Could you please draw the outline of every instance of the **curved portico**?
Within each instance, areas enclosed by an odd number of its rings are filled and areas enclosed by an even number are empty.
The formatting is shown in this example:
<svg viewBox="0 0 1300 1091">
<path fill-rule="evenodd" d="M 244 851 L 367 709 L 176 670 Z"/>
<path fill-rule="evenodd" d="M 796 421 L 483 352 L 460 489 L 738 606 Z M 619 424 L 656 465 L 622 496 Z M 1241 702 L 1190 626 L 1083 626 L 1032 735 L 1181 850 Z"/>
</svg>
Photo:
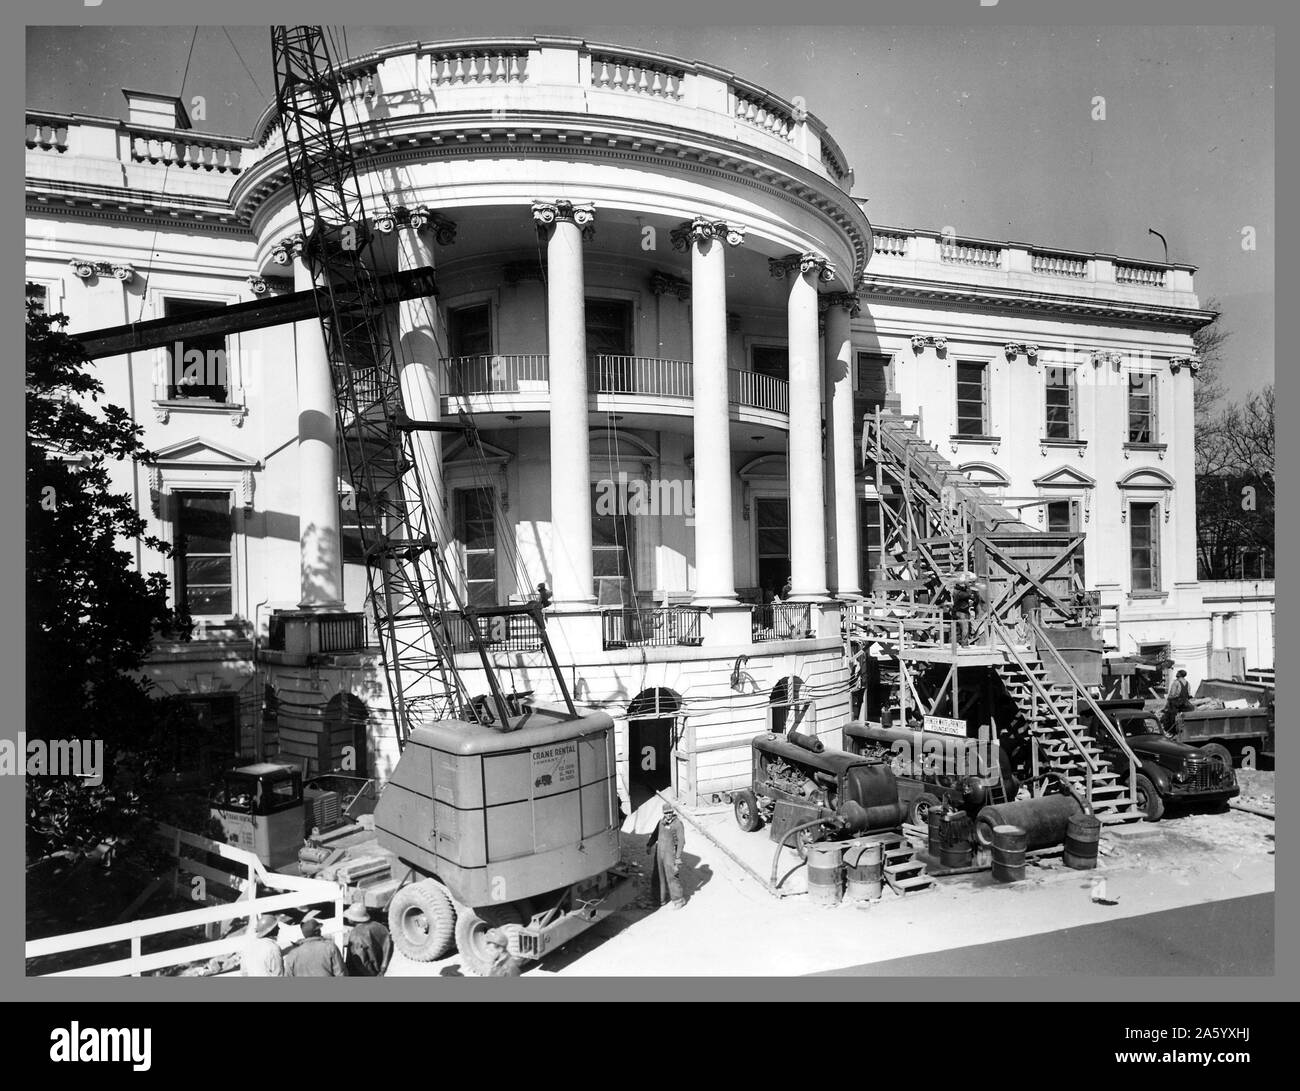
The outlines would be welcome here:
<svg viewBox="0 0 1300 1091">
<path fill-rule="evenodd" d="M 543 567 L 562 613 L 597 607 L 592 588 L 590 429 L 605 422 L 635 433 L 678 436 L 699 511 L 691 533 L 692 602 L 711 610 L 725 643 L 748 639 L 748 616 L 729 625 L 727 609 L 737 604 L 737 565 L 756 583 L 748 541 L 735 541 L 739 460 L 789 450 L 789 566 L 796 598 L 817 603 L 828 596 L 827 540 L 844 559 L 858 555 L 850 427 L 840 421 L 838 453 L 822 445 L 824 404 L 831 405 L 818 326 L 820 292 L 851 293 L 871 252 L 871 227 L 845 188 L 851 179 L 834 144 L 817 119 L 719 69 L 562 39 L 539 38 L 393 48 L 348 64 L 349 110 L 363 194 L 382 231 L 392 217 L 419 213 L 424 229 L 403 228 L 384 236 L 378 253 L 395 268 L 410 267 L 416 254 L 439 271 L 438 319 L 425 333 L 439 356 L 403 376 L 410 397 L 447 415 L 468 408 L 481 429 L 519 451 L 539 449 L 521 437 L 529 428 L 548 428 L 549 507 L 542 536 Z M 278 156 L 255 162 L 236 183 L 231 198 L 253 226 L 264 261 L 299 227 Z M 607 344 L 586 344 L 583 313 L 595 302 L 628 318 Z M 457 315 L 485 307 L 473 339 L 457 333 Z M 436 437 L 420 455 L 431 462 L 425 480 L 441 481 Z M 789 364 L 784 376 L 758 361 L 783 347 Z M 402 337 L 414 335 L 416 306 L 402 307 Z M 826 482 L 845 491 L 844 503 L 829 502 Z"/>
</svg>

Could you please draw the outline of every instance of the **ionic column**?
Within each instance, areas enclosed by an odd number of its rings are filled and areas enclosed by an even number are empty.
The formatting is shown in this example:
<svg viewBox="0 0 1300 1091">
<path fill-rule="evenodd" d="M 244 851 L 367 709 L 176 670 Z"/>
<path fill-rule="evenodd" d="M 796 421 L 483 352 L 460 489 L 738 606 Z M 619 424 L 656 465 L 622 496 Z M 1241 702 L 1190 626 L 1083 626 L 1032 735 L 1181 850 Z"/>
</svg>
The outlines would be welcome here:
<svg viewBox="0 0 1300 1091">
<path fill-rule="evenodd" d="M 445 343 L 438 330 L 439 314 L 436 304 L 423 298 L 401 301 L 398 306 L 399 361 L 403 361 L 400 377 L 403 404 L 410 419 L 417 421 L 437 421 L 441 415 L 441 388 L 438 343 Z M 455 225 L 423 208 L 409 209 L 400 206 L 377 225 L 380 231 L 393 231 L 396 235 L 398 270 L 403 271 L 434 266 L 434 240 L 445 245 L 454 239 Z M 445 549 L 451 538 L 445 512 L 441 433 L 415 430 L 411 435 L 413 452 L 423 493 L 430 531 Z"/>
<path fill-rule="evenodd" d="M 824 483 L 822 444 L 822 363 L 819 345 L 817 281 L 834 279 L 834 270 L 825 260 L 809 253 L 769 263 L 773 275 L 790 279 L 788 308 L 789 420 L 788 466 L 792 583 L 791 598 L 802 601 L 824 601 L 827 595 Z"/>
<path fill-rule="evenodd" d="M 744 229 L 699 217 L 672 232 L 673 247 L 682 251 L 690 247 L 692 266 L 691 294 L 694 409 L 694 481 L 696 582 L 693 605 L 710 607 L 736 605 L 732 514 L 732 479 L 727 339 L 725 246 L 741 243 Z"/>
<path fill-rule="evenodd" d="M 556 608 L 580 609 L 594 605 L 591 530 L 591 503 L 583 253 L 584 231 L 594 223 L 594 207 L 565 200 L 532 203 L 534 219 L 547 238 L 547 298 L 550 410 L 551 577 Z"/>
<path fill-rule="evenodd" d="M 328 353 L 320 323 L 315 319 L 295 324 L 295 334 L 298 418 L 298 492 L 301 610 L 337 610 L 343 607 L 342 570 L 340 540 L 335 405 Z M 281 265 L 292 262 L 295 291 L 306 291 L 316 286 L 304 255 L 301 236 L 292 236 L 276 248 L 272 258 Z"/>
<path fill-rule="evenodd" d="M 841 599 L 859 597 L 858 509 L 854 441 L 855 420 L 853 406 L 851 319 L 859 314 L 859 299 L 854 293 L 833 293 L 822 297 L 822 304 L 826 307 L 825 364 L 826 418 L 827 423 L 826 458 L 830 504 L 828 514 L 830 582 L 836 597 Z"/>
</svg>

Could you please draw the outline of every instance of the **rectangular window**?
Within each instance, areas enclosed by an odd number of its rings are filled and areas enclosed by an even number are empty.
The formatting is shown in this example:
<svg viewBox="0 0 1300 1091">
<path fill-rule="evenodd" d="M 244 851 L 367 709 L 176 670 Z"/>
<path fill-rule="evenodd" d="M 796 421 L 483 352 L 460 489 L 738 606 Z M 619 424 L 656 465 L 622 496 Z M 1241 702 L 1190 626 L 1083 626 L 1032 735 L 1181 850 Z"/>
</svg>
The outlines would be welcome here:
<svg viewBox="0 0 1300 1091">
<path fill-rule="evenodd" d="M 448 313 L 448 337 L 451 356 L 455 358 L 492 355 L 491 316 L 491 306 L 487 302 L 479 305 L 451 309 Z"/>
<path fill-rule="evenodd" d="M 608 509 L 608 503 L 598 505 L 598 489 L 593 485 L 592 524 L 593 573 L 593 589 L 598 605 L 636 606 L 635 570 L 635 517 L 626 512 L 622 494 L 613 514 L 597 514 Z"/>
<path fill-rule="evenodd" d="M 48 289 L 47 285 L 27 281 L 25 285 L 25 302 L 33 307 L 36 313 L 43 314 L 47 312 L 48 304 Z"/>
<path fill-rule="evenodd" d="M 985 436 L 989 434 L 987 383 L 987 365 L 981 362 L 957 361 L 957 435 L 962 436 Z"/>
<path fill-rule="evenodd" d="M 1048 439 L 1071 440 L 1077 439 L 1077 395 L 1076 372 L 1074 368 L 1056 367 L 1046 367 L 1045 372 L 1045 435 Z"/>
<path fill-rule="evenodd" d="M 889 386 L 889 367 L 892 359 L 886 355 L 868 352 L 860 352 L 857 356 L 857 381 L 855 415 L 860 416 L 867 413 L 873 413 L 884 405 Z"/>
<path fill-rule="evenodd" d="M 880 501 L 861 499 L 859 503 L 860 582 L 860 588 L 865 592 L 870 591 L 876 578 L 882 556 L 881 542 L 882 536 Z"/>
<path fill-rule="evenodd" d="M 1130 505 L 1131 588 L 1135 592 L 1160 590 L 1159 553 L 1159 504 L 1145 502 Z"/>
<path fill-rule="evenodd" d="M 173 339 L 166 348 L 169 361 L 167 400 L 198 399 L 226 404 L 228 388 L 226 338 L 221 333 Z M 163 299 L 164 317 L 181 318 L 210 312 L 221 304 L 216 301 L 177 299 Z"/>
<path fill-rule="evenodd" d="M 789 382 L 789 356 L 787 347 L 779 345 L 754 345 L 751 349 L 752 370 L 757 373 Z"/>
<path fill-rule="evenodd" d="M 374 545 L 379 539 L 379 525 L 373 521 L 373 507 L 363 511 L 357 501 L 355 492 L 348 490 L 340 493 L 340 525 L 341 555 L 343 563 L 360 564 L 365 562 L 365 549 L 370 545 Z M 362 522 L 363 516 L 371 516 L 371 521 Z"/>
<path fill-rule="evenodd" d="M 1157 385 L 1156 376 L 1151 373 L 1130 373 L 1128 381 L 1128 443 L 1155 443 L 1157 434 L 1156 427 L 1156 399 Z"/>
<path fill-rule="evenodd" d="M 497 563 L 497 546 L 494 491 L 485 487 L 456 490 L 456 536 L 461 547 L 468 605 L 478 607 L 498 606 Z"/>
<path fill-rule="evenodd" d="M 585 303 L 585 325 L 588 356 L 634 356 L 633 331 L 633 306 L 629 300 L 587 299 Z"/>
<path fill-rule="evenodd" d="M 232 566 L 233 518 L 230 493 L 224 492 L 182 492 L 175 494 L 176 514 L 175 537 L 176 581 L 176 603 L 191 616 L 231 616 L 233 612 Z"/>
<path fill-rule="evenodd" d="M 754 515 L 758 568 L 758 582 L 765 602 L 780 593 L 786 581 L 791 575 L 789 521 L 789 506 L 786 497 L 773 498 L 756 498 L 754 502 Z"/>
<path fill-rule="evenodd" d="M 1078 515 L 1078 501 L 1070 499 L 1053 501 L 1047 503 L 1047 530 L 1052 533 L 1075 533 L 1079 530 Z"/>
</svg>

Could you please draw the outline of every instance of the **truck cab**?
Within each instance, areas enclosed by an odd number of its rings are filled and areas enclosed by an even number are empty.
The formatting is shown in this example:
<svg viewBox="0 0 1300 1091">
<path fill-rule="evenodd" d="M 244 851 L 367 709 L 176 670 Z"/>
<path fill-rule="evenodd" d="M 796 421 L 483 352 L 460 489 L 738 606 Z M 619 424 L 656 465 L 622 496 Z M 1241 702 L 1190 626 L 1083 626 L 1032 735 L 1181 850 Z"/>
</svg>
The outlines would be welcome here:
<svg viewBox="0 0 1300 1091">
<path fill-rule="evenodd" d="M 291 765 L 263 762 L 227 770 L 218 777 L 210 798 L 210 816 L 220 826 L 223 838 L 227 843 L 255 853 L 266 867 L 273 870 L 295 862 L 303 839 L 305 819 L 302 775 L 299 769 Z"/>
<path fill-rule="evenodd" d="M 1163 733 L 1155 714 L 1135 708 L 1104 709 L 1138 759 L 1136 796 L 1148 819 L 1154 821 L 1163 816 L 1167 803 L 1223 803 L 1240 793 L 1230 759 L 1168 737 Z M 1094 731 L 1091 736 L 1099 746 L 1103 756 L 1114 760 L 1119 753 L 1119 748 L 1107 731 Z M 1127 762 L 1115 760 L 1115 769 L 1127 769 Z"/>
</svg>

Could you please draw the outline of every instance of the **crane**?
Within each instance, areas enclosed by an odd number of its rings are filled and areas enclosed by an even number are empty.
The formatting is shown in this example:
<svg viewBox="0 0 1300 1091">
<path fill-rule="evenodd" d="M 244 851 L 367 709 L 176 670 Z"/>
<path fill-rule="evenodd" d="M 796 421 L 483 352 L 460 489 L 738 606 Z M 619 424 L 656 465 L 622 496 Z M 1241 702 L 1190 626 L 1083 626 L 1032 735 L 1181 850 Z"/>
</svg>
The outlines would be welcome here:
<svg viewBox="0 0 1300 1091">
<path fill-rule="evenodd" d="M 272 27 L 277 109 L 304 246 L 304 258 L 318 287 L 315 298 L 326 342 L 348 476 L 354 486 L 366 563 L 368 594 L 379 633 L 383 664 L 401 740 L 408 736 L 413 722 L 458 717 L 509 724 L 520 714 L 515 695 L 503 692 L 477 620 L 525 615 L 536 625 L 570 718 L 578 715 L 546 634 L 539 602 L 472 611 L 462 602 L 432 528 L 429 514 L 440 498 L 429 496 L 411 443 L 414 431 L 460 432 L 474 446 L 478 437 L 471 419 L 463 413 L 457 421 L 412 420 L 404 407 L 396 355 L 382 308 L 389 302 L 370 261 L 374 235 L 362 195 L 340 87 L 323 30 L 314 26 Z M 467 619 L 466 631 L 479 656 L 491 690 L 491 702 L 470 696 L 455 665 L 449 619 Z"/>
</svg>

